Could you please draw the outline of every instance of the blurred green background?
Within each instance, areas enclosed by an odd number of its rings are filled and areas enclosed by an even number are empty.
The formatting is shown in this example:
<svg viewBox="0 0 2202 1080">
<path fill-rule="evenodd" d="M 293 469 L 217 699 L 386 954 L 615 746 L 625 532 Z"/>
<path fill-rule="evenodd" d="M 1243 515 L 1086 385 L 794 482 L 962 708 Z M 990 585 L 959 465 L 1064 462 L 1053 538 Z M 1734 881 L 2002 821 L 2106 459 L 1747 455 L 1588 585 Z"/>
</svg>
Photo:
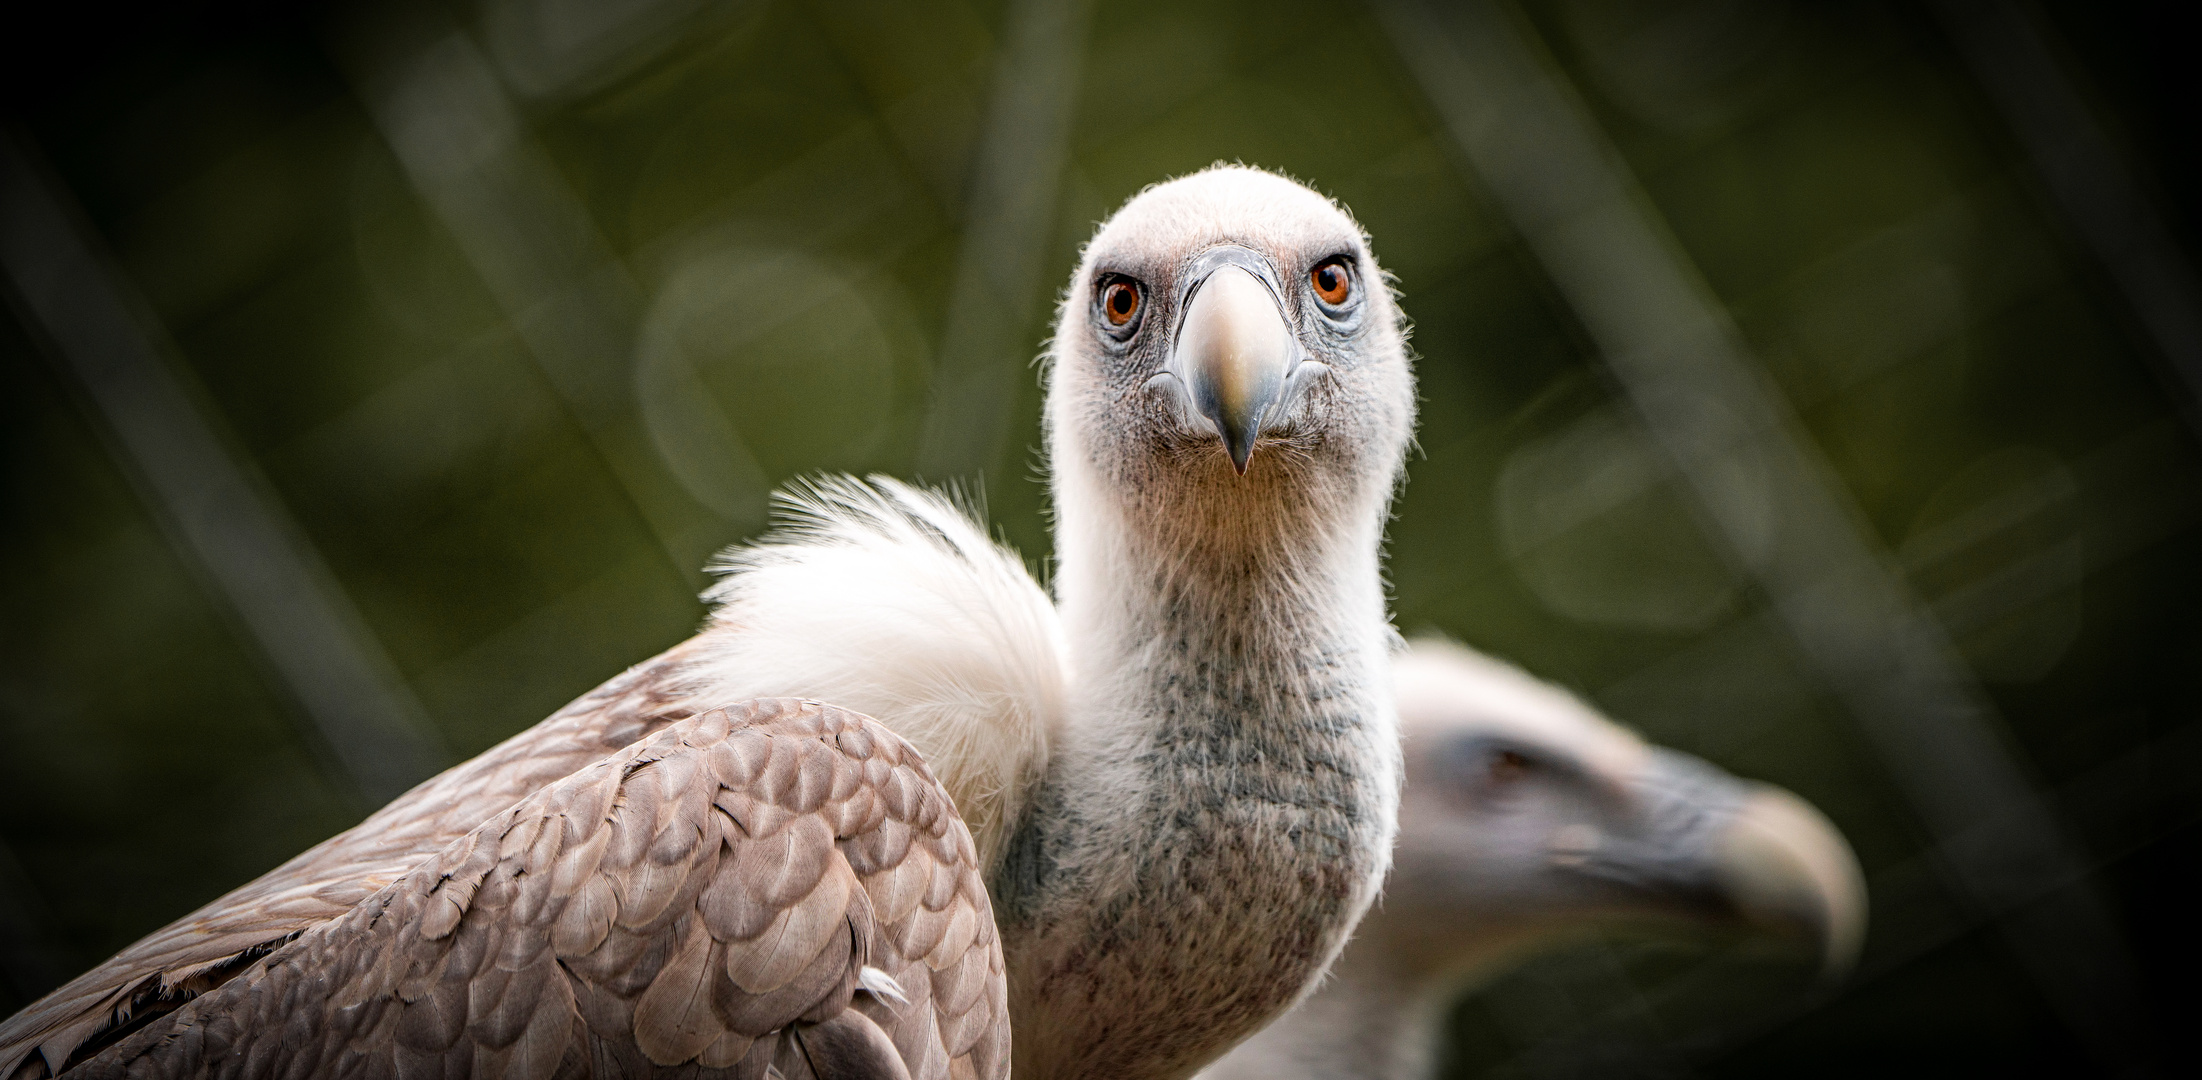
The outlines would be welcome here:
<svg viewBox="0 0 2202 1080">
<path fill-rule="evenodd" d="M 1339 198 L 1369 229 L 1414 321 L 1423 421 L 1389 549 L 1398 625 L 1453 634 L 1579 690 L 1652 738 L 1799 791 L 1843 827 L 1870 874 L 1874 921 L 1860 972 L 1838 988 L 1749 950 L 1601 941 L 1543 960 L 1464 1000 L 1452 1019 L 1451 1075 L 1506 1077 L 2160 1071 L 2192 1069 L 2202 732 L 2196 728 L 2201 480 L 2192 389 L 2164 320 L 2195 295 L 2145 296 L 2111 237 L 2141 234 L 2191 265 L 2193 136 L 2168 5 L 2015 7 L 2081 111 L 2112 157 L 2076 168 L 2131 169 L 2140 204 L 2070 181 L 2027 135 L 2026 95 L 1995 92 L 1995 55 L 1966 51 L 1978 5 L 1551 1 L 1489 9 L 1497 24 L 1346 3 L 1072 4 L 487 0 L 479 6 L 213 5 L 60 11 L 50 32 L 10 32 L 6 125 L 127 302 L 184 409 L 247 484 L 389 707 L 381 722 L 421 770 L 476 753 L 696 628 L 709 554 L 760 529 L 772 485 L 819 469 L 980 480 L 994 522 L 1041 569 L 1049 553 L 1037 456 L 1037 355 L 1053 299 L 1091 226 L 1145 184 L 1225 159 L 1282 169 Z M 51 316 L 16 289 L 0 332 L 0 1011 L 11 1011 L 123 945 L 359 819 L 379 789 L 175 509 L 175 469 L 147 457 Z M 1728 355 L 1806 474 L 1741 453 L 1727 472 L 1693 471 L 1582 310 L 1584 268 L 1558 268 L 1507 194 L 1567 180 L 1494 180 L 1459 119 L 1496 101 L 1429 59 L 1450 33 L 1469 67 L 1493 24 L 1572 110 L 1574 128 L 1524 126 L 1516 147 L 1589 138 L 1701 308 L 1734 323 Z M 1862 691 L 1800 627 L 1773 556 L 1799 482 L 1842 511 L 1830 536 L 1918 620 L 1924 667 L 1888 685 L 1948 685 L 2037 817 L 2024 830 L 2061 855 L 1993 888 L 1967 882 L 1967 833 L 1920 809 L 1920 783 L 1858 705 Z"/>
</svg>

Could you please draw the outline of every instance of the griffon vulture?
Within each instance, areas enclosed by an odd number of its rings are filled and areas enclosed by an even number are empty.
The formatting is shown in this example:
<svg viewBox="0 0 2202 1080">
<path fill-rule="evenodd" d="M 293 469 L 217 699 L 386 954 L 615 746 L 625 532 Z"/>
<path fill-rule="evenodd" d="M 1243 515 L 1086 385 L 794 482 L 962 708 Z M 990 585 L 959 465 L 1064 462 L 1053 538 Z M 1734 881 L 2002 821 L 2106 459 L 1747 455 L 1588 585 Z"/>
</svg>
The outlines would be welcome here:
<svg viewBox="0 0 2202 1080">
<path fill-rule="evenodd" d="M 1400 315 L 1360 228 L 1327 198 L 1265 171 L 1220 166 L 1142 192 L 1097 231 L 1065 293 L 1049 355 L 1046 426 L 1058 562 L 1054 605 L 1009 554 L 942 500 L 892 483 L 825 482 L 793 496 L 796 526 L 730 557 L 706 628 L 506 742 L 418 787 L 356 826 L 138 943 L 0 1026 L 0 1076 L 593 1075 L 1003 1077 L 1020 1077 L 1184 1077 L 1285 1009 L 1328 964 L 1375 893 L 1389 861 L 1400 774 L 1378 541 L 1412 427 L 1413 392 Z"/>
</svg>

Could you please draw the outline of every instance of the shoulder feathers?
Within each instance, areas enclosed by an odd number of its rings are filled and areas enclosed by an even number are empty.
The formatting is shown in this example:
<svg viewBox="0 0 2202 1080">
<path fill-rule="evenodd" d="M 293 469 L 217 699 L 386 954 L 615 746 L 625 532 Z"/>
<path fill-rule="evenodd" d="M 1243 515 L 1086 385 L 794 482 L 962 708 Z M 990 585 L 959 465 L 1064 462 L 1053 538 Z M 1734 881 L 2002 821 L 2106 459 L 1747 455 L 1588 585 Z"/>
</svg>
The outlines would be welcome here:
<svg viewBox="0 0 2202 1080">
<path fill-rule="evenodd" d="M 706 595 L 716 605 L 689 678 L 712 705 L 762 697 L 807 696 L 878 718 L 919 749 L 949 792 L 978 844 L 981 865 L 991 869 L 1008 823 L 1014 821 L 1046 762 L 1051 736 L 1064 711 L 1065 653 L 1055 609 L 1015 553 L 994 542 L 971 516 L 939 494 L 876 475 L 868 483 L 847 477 L 826 477 L 780 495 L 785 524 L 771 536 L 729 552 L 713 568 L 729 575 Z"/>
</svg>

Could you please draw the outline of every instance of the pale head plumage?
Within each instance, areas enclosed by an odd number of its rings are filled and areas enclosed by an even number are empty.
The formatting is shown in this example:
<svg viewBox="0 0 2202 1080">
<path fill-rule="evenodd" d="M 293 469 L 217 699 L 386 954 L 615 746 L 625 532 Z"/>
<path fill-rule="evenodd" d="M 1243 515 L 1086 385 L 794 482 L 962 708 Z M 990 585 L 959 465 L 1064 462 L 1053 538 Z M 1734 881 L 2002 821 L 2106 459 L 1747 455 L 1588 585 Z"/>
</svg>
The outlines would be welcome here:
<svg viewBox="0 0 2202 1080">
<path fill-rule="evenodd" d="M 1840 834 L 1817 810 L 1785 790 L 1738 779 L 1701 759 L 1646 743 L 1572 694 L 1494 659 L 1446 641 L 1421 641 L 1394 665 L 1407 753 L 1407 781 L 1398 853 L 1381 917 L 1371 923 L 1372 936 L 1395 935 L 1402 957 L 1459 976 L 1567 936 L 1622 924 L 1742 928 L 1791 938 L 1819 953 L 1831 971 L 1847 969 L 1863 938 L 1865 897 L 1860 869 Z"/>
<path fill-rule="evenodd" d="M 1098 230 L 1063 296 L 1051 352 L 1047 420 L 1053 482 L 1074 501 L 1117 510 L 1134 526 L 1194 526 L 1217 542 L 1270 542 L 1306 527 L 1369 519 L 1369 502 L 1386 499 L 1403 463 L 1415 411 L 1404 321 L 1362 228 L 1336 203 L 1284 177 L 1252 168 L 1220 165 L 1143 191 Z M 1205 282 L 1226 277 L 1275 304 L 1286 353 L 1242 358 L 1267 407 L 1251 418 L 1251 459 L 1240 477 L 1216 418 L 1204 414 L 1185 351 L 1187 309 Z M 1326 304 L 1310 275 L 1327 263 L 1344 271 L 1346 301 Z M 1126 326 L 1114 326 L 1105 303 L 1119 282 L 1136 290 L 1137 308 Z M 1307 500 L 1329 504 L 1311 515 Z"/>
</svg>

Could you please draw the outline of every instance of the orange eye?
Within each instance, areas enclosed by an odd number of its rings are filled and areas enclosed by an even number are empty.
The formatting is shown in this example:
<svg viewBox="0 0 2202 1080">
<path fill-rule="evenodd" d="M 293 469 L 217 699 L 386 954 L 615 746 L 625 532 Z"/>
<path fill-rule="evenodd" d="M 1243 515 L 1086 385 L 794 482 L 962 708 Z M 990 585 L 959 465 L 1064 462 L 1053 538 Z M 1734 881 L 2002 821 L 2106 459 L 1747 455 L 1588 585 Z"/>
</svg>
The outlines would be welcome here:
<svg viewBox="0 0 2202 1080">
<path fill-rule="evenodd" d="M 1138 289 L 1128 283 L 1120 281 L 1111 284 L 1106 288 L 1102 300 L 1102 307 L 1105 318 L 1112 327 L 1122 328 L 1130 323 L 1139 310 L 1141 299 Z"/>
<path fill-rule="evenodd" d="M 1335 307 L 1343 306 L 1352 295 L 1352 275 L 1342 262 L 1330 261 L 1318 265 L 1310 271 L 1310 282 L 1317 295 L 1325 304 Z"/>
</svg>

